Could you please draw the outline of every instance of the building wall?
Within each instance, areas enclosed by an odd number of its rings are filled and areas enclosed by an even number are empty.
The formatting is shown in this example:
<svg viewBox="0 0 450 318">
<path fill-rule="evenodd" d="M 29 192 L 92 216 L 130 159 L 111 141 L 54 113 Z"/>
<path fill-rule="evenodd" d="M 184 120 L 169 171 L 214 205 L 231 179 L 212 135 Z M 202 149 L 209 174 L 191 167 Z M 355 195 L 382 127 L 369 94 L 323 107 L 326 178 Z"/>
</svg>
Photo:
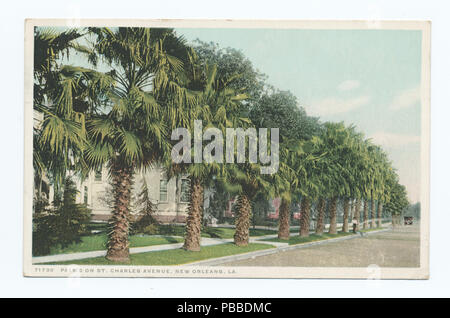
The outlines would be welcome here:
<svg viewBox="0 0 450 318">
<path fill-rule="evenodd" d="M 157 207 L 155 218 L 164 223 L 179 222 L 186 222 L 188 202 L 183 201 L 181 188 L 182 180 L 187 180 L 187 177 L 173 177 L 168 180 L 162 169 L 158 168 L 153 168 L 143 172 L 135 173 L 132 195 L 135 198 L 141 190 L 144 178 L 147 183 L 150 198 Z M 100 174 L 92 171 L 84 181 L 78 180 L 77 185 L 79 192 L 77 199 L 77 203 L 87 203 L 88 207 L 92 210 L 92 220 L 108 220 L 111 216 L 112 208 L 108 206 L 108 202 L 112 202 L 111 187 L 108 176 L 108 169 L 104 166 Z M 161 188 L 161 180 L 167 180 L 167 196 L 162 195 Z"/>
</svg>

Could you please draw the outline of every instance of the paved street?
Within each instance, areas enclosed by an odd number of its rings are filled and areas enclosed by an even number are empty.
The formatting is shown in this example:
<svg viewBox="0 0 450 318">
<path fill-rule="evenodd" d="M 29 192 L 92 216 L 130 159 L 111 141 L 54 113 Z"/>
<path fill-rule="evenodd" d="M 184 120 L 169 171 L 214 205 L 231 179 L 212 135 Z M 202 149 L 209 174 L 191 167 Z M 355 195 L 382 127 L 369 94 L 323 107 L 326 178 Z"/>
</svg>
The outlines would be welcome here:
<svg viewBox="0 0 450 318">
<path fill-rule="evenodd" d="M 220 264 L 220 266 L 286 266 L 309 267 L 365 267 L 372 264 L 375 264 L 381 267 L 419 267 L 420 245 L 419 225 L 414 225 L 397 229 L 390 231 L 349 240 L 345 240 L 306 248 L 276 253 L 274 254 L 256 257 L 255 258 Z"/>
</svg>

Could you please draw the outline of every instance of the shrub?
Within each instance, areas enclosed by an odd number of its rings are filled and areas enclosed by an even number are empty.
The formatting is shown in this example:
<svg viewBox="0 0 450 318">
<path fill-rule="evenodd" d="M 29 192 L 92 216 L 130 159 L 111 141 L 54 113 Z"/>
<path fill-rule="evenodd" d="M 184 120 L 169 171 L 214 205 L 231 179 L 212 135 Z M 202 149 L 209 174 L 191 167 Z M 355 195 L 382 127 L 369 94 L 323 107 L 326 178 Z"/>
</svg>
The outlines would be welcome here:
<svg viewBox="0 0 450 318">
<path fill-rule="evenodd" d="M 64 184 L 63 199 L 57 198 L 53 201 L 53 208 L 44 207 L 40 213 L 36 213 L 33 217 L 33 224 L 34 222 L 32 249 L 34 256 L 49 254 L 52 247 L 58 245 L 64 248 L 73 243 L 80 242 L 82 236 L 88 234 L 88 224 L 90 220 L 90 216 L 91 210 L 87 208 L 85 204 L 76 204 L 76 198 L 77 190 L 73 181 L 68 177 Z"/>
<path fill-rule="evenodd" d="M 144 234 L 150 235 L 154 235 L 159 234 L 159 226 L 156 224 L 151 224 L 143 228 L 141 232 Z"/>
<path fill-rule="evenodd" d="M 138 195 L 135 205 L 138 210 L 136 219 L 131 225 L 131 234 L 146 233 L 150 229 L 158 229 L 158 223 L 153 215 L 156 208 L 155 204 L 152 203 L 149 196 L 147 183 L 144 179 L 141 191 Z"/>
</svg>

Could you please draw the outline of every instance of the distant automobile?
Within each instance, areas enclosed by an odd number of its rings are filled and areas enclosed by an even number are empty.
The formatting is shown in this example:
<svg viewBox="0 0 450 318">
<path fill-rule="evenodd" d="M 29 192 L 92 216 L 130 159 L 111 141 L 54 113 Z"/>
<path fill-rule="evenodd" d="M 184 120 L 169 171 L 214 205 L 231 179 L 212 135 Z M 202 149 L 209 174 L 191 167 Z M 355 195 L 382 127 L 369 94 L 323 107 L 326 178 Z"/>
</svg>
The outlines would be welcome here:
<svg viewBox="0 0 450 318">
<path fill-rule="evenodd" d="M 407 225 L 412 225 L 413 223 L 414 217 L 410 216 L 405 216 L 404 219 L 404 224 Z"/>
</svg>

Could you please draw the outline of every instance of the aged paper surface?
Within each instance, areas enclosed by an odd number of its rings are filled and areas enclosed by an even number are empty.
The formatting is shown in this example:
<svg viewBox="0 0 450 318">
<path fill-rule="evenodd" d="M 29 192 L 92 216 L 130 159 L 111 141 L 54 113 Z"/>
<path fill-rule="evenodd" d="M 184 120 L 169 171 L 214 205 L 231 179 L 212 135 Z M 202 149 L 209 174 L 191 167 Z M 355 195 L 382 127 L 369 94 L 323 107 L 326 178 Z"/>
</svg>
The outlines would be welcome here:
<svg viewBox="0 0 450 318">
<path fill-rule="evenodd" d="M 58 20 L 29 19 L 25 23 L 25 124 L 24 275 L 47 277 L 155 277 L 292 278 L 428 279 L 429 269 L 430 22 L 422 21 L 264 21 L 236 20 Z M 229 129 L 255 129 L 255 148 L 250 140 L 228 152 Z M 213 152 L 206 151 L 212 134 L 216 143 Z M 262 139 L 271 155 L 264 159 Z M 177 143 L 186 132 L 189 143 Z"/>
</svg>

